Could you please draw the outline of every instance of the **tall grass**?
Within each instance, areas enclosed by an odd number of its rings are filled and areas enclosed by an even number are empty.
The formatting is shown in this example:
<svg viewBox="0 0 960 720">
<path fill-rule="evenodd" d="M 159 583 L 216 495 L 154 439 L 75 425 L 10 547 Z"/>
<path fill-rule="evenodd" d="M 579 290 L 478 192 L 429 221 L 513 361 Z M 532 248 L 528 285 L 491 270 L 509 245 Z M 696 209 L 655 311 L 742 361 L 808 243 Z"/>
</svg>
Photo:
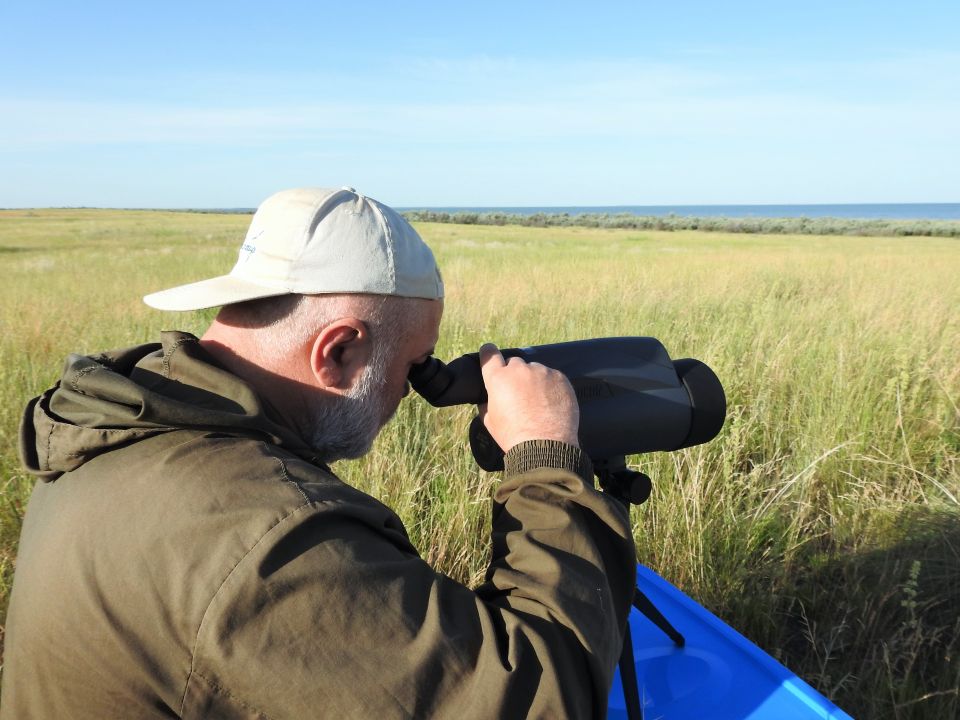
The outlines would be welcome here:
<svg viewBox="0 0 960 720">
<path fill-rule="evenodd" d="M 689 450 L 630 458 L 654 478 L 654 495 L 634 513 L 639 559 L 678 585 L 858 717 L 941 718 L 960 716 L 960 363 L 960 247 L 955 239 L 740 235 L 557 227 L 535 228 L 419 223 L 418 228 L 439 257 L 448 292 L 438 355 L 448 359 L 491 339 L 505 347 L 609 335 L 651 335 L 662 339 L 673 357 L 698 357 L 714 367 L 728 391 L 729 421 L 716 441 Z M 55 380 L 65 354 L 152 341 L 164 327 L 202 332 L 211 313 L 167 314 L 151 311 L 139 302 L 145 292 L 229 270 L 249 217 L 146 212 L 46 211 L 0 213 L 0 463 L 4 496 L 0 514 L 0 600 L 5 604 L 15 561 L 17 534 L 30 483 L 15 459 L 16 426 L 23 403 Z M 465 438 L 470 409 L 435 410 L 410 397 L 365 459 L 336 467 L 343 477 L 397 509 L 417 546 L 437 568 L 469 584 L 479 581 L 488 559 L 489 496 L 498 479 L 474 467 Z"/>
</svg>

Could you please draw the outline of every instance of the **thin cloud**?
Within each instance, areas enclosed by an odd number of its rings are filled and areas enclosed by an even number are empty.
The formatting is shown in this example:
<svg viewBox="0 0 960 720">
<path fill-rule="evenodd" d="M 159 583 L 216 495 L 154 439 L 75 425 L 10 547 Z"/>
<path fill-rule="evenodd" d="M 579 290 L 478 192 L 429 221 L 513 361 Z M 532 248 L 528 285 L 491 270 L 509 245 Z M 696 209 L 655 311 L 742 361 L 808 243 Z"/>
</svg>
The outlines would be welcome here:
<svg viewBox="0 0 960 720">
<path fill-rule="evenodd" d="M 825 99 L 800 93 L 761 93 L 731 97 L 699 97 L 695 95 L 658 95 L 649 91 L 585 103 L 575 99 L 411 103 L 336 103 L 238 107 L 207 106 L 188 108 L 172 105 L 125 102 L 100 103 L 16 100 L 0 101 L 0 150 L 77 145 L 173 144 L 200 143 L 219 145 L 324 140 L 377 140 L 441 145 L 471 142 L 544 142 L 598 138 L 634 140 L 721 138 L 777 139 L 794 134 L 817 137 L 895 138 L 921 131 L 926 139 L 952 139 L 960 122 L 960 98 L 902 104 L 897 97 L 867 101 Z"/>
<path fill-rule="evenodd" d="M 143 86 L 134 94 L 113 94 L 107 82 L 83 99 L 8 93 L 0 98 L 0 156 L 7 165 L 24 169 L 0 191 L 6 204 L 36 204 L 34 194 L 56 204 L 111 204 L 148 205 L 162 202 L 169 205 L 241 205 L 251 183 L 238 181 L 245 169 L 255 166 L 267 192 L 271 183 L 315 183 L 318 176 L 347 179 L 404 203 L 458 204 L 482 198 L 484 203 L 586 204 L 604 187 L 601 203 L 774 201 L 931 200 L 931 189 L 955 188 L 960 120 L 960 53 L 865 59 L 843 64 L 816 62 L 745 69 L 722 67 L 722 58 L 711 58 L 710 67 L 613 60 L 551 63 L 492 57 L 399 62 L 386 73 L 365 75 L 215 74 L 165 78 L 166 94 Z M 100 169 L 103 199 L 95 193 L 91 157 L 154 158 L 153 175 L 130 186 L 131 169 L 116 160 Z M 205 188 L 221 186 L 222 197 L 193 198 L 194 189 L 180 183 L 185 168 L 206 178 Z M 48 174 L 32 190 L 21 180 L 42 168 Z M 84 183 L 69 179 L 82 166 Z M 395 190 L 397 174 L 403 175 L 403 190 Z"/>
</svg>

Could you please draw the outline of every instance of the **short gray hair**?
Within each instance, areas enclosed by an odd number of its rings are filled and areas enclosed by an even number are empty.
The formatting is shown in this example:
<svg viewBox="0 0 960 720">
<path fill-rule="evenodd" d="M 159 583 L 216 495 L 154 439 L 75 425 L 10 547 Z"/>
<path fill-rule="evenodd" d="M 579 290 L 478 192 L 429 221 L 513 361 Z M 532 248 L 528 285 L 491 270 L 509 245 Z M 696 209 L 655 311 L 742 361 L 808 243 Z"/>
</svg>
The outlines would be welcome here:
<svg viewBox="0 0 960 720">
<path fill-rule="evenodd" d="M 225 306 L 217 317 L 222 323 L 251 330 L 256 337 L 258 354 L 261 360 L 271 364 L 294 352 L 312 339 L 317 331 L 340 318 L 353 316 L 365 323 L 373 342 L 374 354 L 378 359 L 396 354 L 401 338 L 423 320 L 423 313 L 405 298 L 390 296 L 358 294 L 303 295 L 289 294 Z"/>
<path fill-rule="evenodd" d="M 369 450 L 385 419 L 382 389 L 391 358 L 397 354 L 402 338 L 425 319 L 424 309 L 408 299 L 391 296 L 337 294 L 333 295 L 288 295 L 251 301 L 223 307 L 217 321 L 246 330 L 253 335 L 251 344 L 259 362 L 266 367 L 275 367 L 310 342 L 320 329 L 341 318 L 352 316 L 364 322 L 370 334 L 372 349 L 370 361 L 354 387 L 344 396 L 332 395 L 322 399 L 312 396 L 308 417 L 302 418 L 305 439 L 325 463 L 339 459 L 359 457 Z"/>
</svg>

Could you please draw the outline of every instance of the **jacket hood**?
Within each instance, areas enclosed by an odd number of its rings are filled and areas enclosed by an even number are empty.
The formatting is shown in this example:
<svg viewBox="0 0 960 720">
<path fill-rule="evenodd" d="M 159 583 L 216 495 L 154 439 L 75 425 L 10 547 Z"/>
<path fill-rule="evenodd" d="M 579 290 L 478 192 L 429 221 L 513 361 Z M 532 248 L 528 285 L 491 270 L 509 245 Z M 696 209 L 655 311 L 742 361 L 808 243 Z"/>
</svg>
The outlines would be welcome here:
<svg viewBox="0 0 960 720">
<path fill-rule="evenodd" d="M 160 342 L 91 356 L 69 355 L 62 377 L 56 385 L 28 403 L 20 428 L 20 456 L 25 468 L 43 481 L 52 481 L 104 452 L 148 437 L 177 430 L 195 430 L 260 439 L 282 447 L 312 463 L 325 467 L 300 437 L 269 414 L 269 408 L 248 384 L 222 367 L 202 347 L 196 337 L 188 333 L 163 332 Z"/>
</svg>

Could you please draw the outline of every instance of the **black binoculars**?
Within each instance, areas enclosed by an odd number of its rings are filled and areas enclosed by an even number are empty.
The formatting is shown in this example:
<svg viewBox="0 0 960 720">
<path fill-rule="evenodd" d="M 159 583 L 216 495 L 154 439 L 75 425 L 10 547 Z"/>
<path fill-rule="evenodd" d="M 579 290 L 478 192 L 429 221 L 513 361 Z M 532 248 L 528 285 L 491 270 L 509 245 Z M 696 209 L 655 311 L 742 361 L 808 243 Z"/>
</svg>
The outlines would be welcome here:
<svg viewBox="0 0 960 720">
<path fill-rule="evenodd" d="M 613 337 L 502 350 L 504 358 L 517 357 L 553 368 L 565 374 L 575 391 L 580 411 L 579 439 L 581 448 L 595 463 L 640 453 L 675 450 L 707 442 L 718 434 L 725 420 L 726 400 L 722 385 L 713 371 L 705 363 L 689 358 L 673 361 L 659 340 L 648 337 Z M 477 353 L 470 353 L 445 364 L 434 356 L 413 368 L 409 375 L 410 386 L 435 407 L 484 403 L 487 398 Z M 477 416 L 470 428 L 471 449 L 480 467 L 489 471 L 502 469 L 503 454 Z"/>
</svg>

